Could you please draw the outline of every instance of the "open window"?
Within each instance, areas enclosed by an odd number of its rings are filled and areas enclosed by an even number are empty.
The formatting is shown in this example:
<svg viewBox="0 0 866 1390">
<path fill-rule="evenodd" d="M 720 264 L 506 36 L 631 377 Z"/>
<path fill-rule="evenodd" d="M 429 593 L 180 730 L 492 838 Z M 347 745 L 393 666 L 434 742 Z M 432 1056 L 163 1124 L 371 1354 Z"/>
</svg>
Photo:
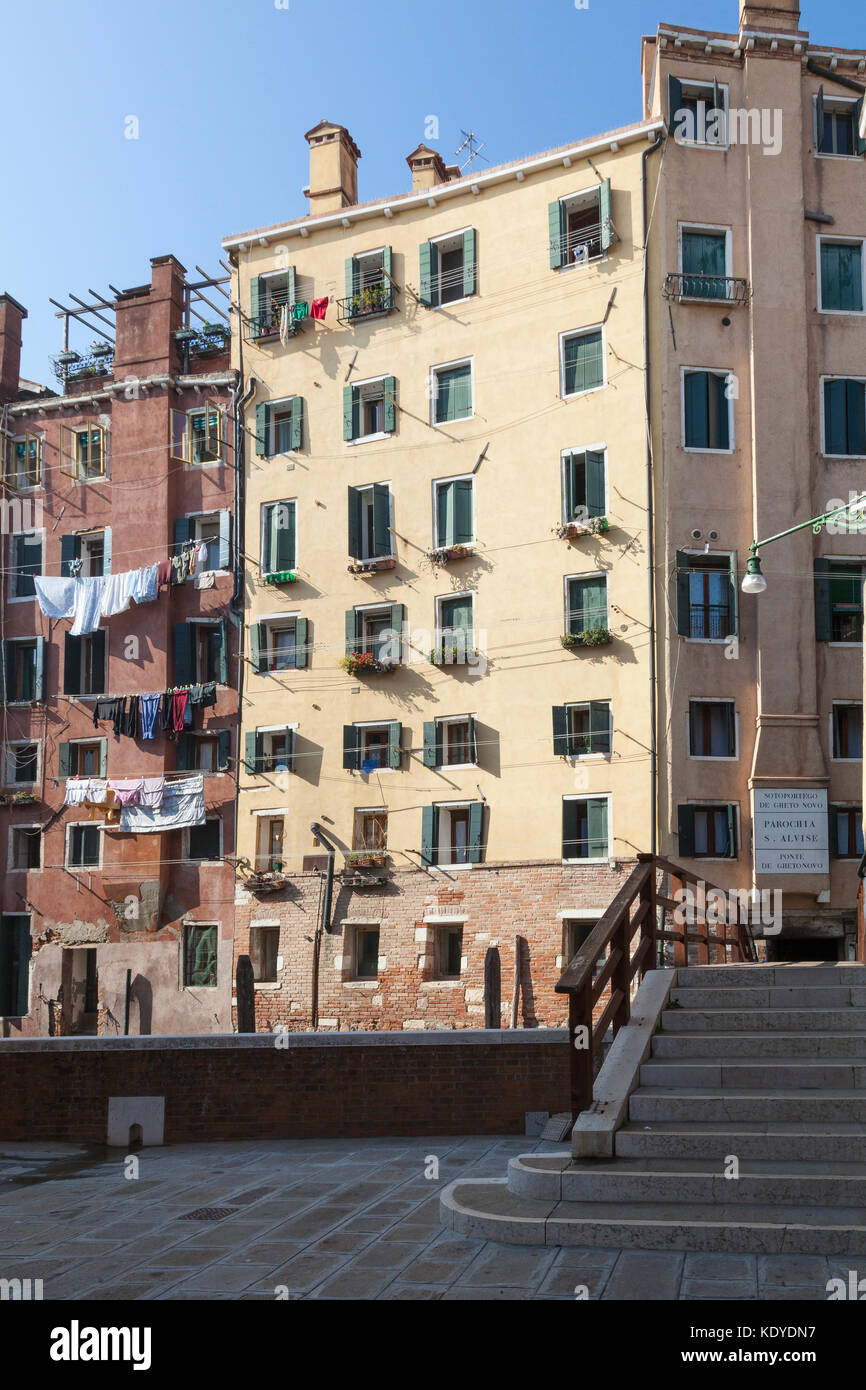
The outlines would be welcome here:
<svg viewBox="0 0 866 1390">
<path fill-rule="evenodd" d="M 218 401 L 207 401 L 202 406 L 186 412 L 171 410 L 171 432 L 172 438 L 171 457 L 190 466 L 201 466 L 223 461 L 225 431 L 225 418 L 223 406 Z"/>
<path fill-rule="evenodd" d="M 10 487 L 18 491 L 31 490 L 40 486 L 42 482 L 44 440 L 42 435 L 34 434 L 29 432 L 9 441 L 5 479 Z"/>
<path fill-rule="evenodd" d="M 59 470 L 78 483 L 86 483 L 99 480 L 107 476 L 108 430 L 101 426 L 91 426 L 84 428 L 61 425 L 59 439 Z"/>
<path fill-rule="evenodd" d="M 816 640 L 857 645 L 862 644 L 864 620 L 863 601 L 864 562 L 833 560 L 817 556 L 813 561 L 815 590 L 815 614 Z"/>
<path fill-rule="evenodd" d="M 289 454 L 303 448 L 303 397 L 293 396 L 259 404 L 256 408 L 256 433 L 255 448 L 259 457 L 271 457 Z"/>
<path fill-rule="evenodd" d="M 245 734 L 245 768 L 249 774 L 295 772 L 295 725 L 280 725 L 278 726 L 263 726 Z"/>
<path fill-rule="evenodd" d="M 834 760 L 863 760 L 863 703 L 847 702 L 834 702 L 831 716 L 832 756 Z"/>
<path fill-rule="evenodd" d="M 42 868 L 42 825 L 15 825 L 10 829 L 9 858 L 8 867 L 10 871 L 34 871 Z"/>
<path fill-rule="evenodd" d="M 64 694 L 75 695 L 102 695 L 106 688 L 106 629 L 99 629 L 95 632 L 75 637 L 68 630 L 64 635 Z"/>
<path fill-rule="evenodd" d="M 694 640 L 721 641 L 738 633 L 738 606 L 739 600 L 737 551 L 724 554 L 693 554 L 679 550 L 676 554 L 677 634 Z"/>
<path fill-rule="evenodd" d="M 41 636 L 32 638 L 8 639 L 0 645 L 2 652 L 2 673 L 4 680 L 3 697 L 6 703 L 29 703 L 43 700 L 43 678 L 45 641 Z"/>
<path fill-rule="evenodd" d="M 728 88 L 714 79 L 709 82 L 697 82 L 669 76 L 669 125 L 678 144 L 722 148 L 728 147 Z"/>
<path fill-rule="evenodd" d="M 379 438 L 394 431 L 396 426 L 396 379 L 392 376 L 384 376 L 344 386 L 343 427 L 343 437 L 346 442 L 357 443 Z"/>
<path fill-rule="evenodd" d="M 402 724 L 398 721 L 389 721 L 381 723 L 369 723 L 348 725 L 343 728 L 343 767 L 348 770 L 370 773 L 386 769 L 400 770 L 402 760 Z"/>
<path fill-rule="evenodd" d="M 420 249 L 420 299 L 423 306 L 430 308 L 453 303 L 473 295 L 476 290 L 477 267 L 476 234 L 474 229 L 468 228 L 422 243 Z"/>
<path fill-rule="evenodd" d="M 348 555 L 357 562 L 393 556 L 391 517 L 392 499 L 390 485 L 386 483 L 378 483 L 360 488 L 348 487 Z"/>
<path fill-rule="evenodd" d="M 250 279 L 250 334 L 253 339 L 279 335 L 284 324 L 290 333 L 296 331 L 298 320 L 292 316 L 292 309 L 296 302 L 296 275 L 294 266 L 284 270 L 265 274 Z"/>
<path fill-rule="evenodd" d="M 278 873 L 282 871 L 284 864 L 284 851 L 285 817 L 284 812 L 263 812 L 256 816 L 256 867 L 257 872 Z"/>
<path fill-rule="evenodd" d="M 823 84 L 813 99 L 814 103 L 814 118 L 815 150 L 817 155 L 841 157 L 857 157 L 866 154 L 866 133 L 862 120 L 864 99 L 827 96 Z"/>
<path fill-rule="evenodd" d="M 14 740 L 6 743 L 3 781 L 4 785 L 15 788 L 33 787 L 38 782 L 40 769 L 39 744 L 35 742 Z"/>
<path fill-rule="evenodd" d="M 355 810 L 353 834 L 353 851 L 358 852 L 383 853 L 387 848 L 388 811 L 381 807 L 359 808 Z"/>
<path fill-rule="evenodd" d="M 475 766 L 478 762 L 476 720 L 474 715 L 459 715 L 425 722 L 423 730 L 423 762 L 425 766 L 457 768 Z"/>
<path fill-rule="evenodd" d="M 610 796 L 586 797 L 568 797 L 563 799 L 562 859 L 566 861 L 595 860 L 609 859 L 611 851 L 610 830 Z"/>
<path fill-rule="evenodd" d="M 86 823 L 71 823 L 66 826 L 66 849 L 65 864 L 67 868 L 78 870 L 95 869 L 101 867 L 102 843 L 102 828 L 100 824 Z"/>
<path fill-rule="evenodd" d="M 225 685 L 228 680 L 228 634 L 226 620 L 195 619 L 175 625 L 175 685 L 181 687 L 197 683 L 214 682 Z"/>
<path fill-rule="evenodd" d="M 565 196 L 549 205 L 550 260 L 551 268 L 557 269 L 601 259 L 612 244 L 615 237 L 611 214 L 611 181 L 605 179 L 601 184 L 593 188 Z"/>
<path fill-rule="evenodd" d="M 612 722 L 611 703 L 607 701 L 589 701 L 553 707 L 553 746 L 555 755 L 576 758 L 596 755 L 609 756 L 611 752 L 612 738 Z"/>
<path fill-rule="evenodd" d="M 348 322 L 387 313 L 394 307 L 394 284 L 392 276 L 392 252 L 390 246 L 358 254 L 346 260 L 345 269 L 345 284 L 346 298 L 340 305 L 340 321 Z"/>
<path fill-rule="evenodd" d="M 427 866 L 454 867 L 481 862 L 483 855 L 484 802 L 479 801 L 436 804 L 423 808 L 421 862 Z"/>
<path fill-rule="evenodd" d="M 567 524 L 573 521 L 606 515 L 606 450 L 602 447 L 577 451 L 566 451 L 562 456 L 562 486 L 563 522 Z"/>
<path fill-rule="evenodd" d="M 265 616 L 249 626 L 250 658 L 253 670 L 259 673 L 276 672 L 307 667 L 309 649 L 307 620 L 293 614 Z"/>
<path fill-rule="evenodd" d="M 710 804 L 686 804 L 678 806 L 678 852 L 682 858 L 736 858 L 738 854 L 737 805 L 714 803 Z"/>
</svg>

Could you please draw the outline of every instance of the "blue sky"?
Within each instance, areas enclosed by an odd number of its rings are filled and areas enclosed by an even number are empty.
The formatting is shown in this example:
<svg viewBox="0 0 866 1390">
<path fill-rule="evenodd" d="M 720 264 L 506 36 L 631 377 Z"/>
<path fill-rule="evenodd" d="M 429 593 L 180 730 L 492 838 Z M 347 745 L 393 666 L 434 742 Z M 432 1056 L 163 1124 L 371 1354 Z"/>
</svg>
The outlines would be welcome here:
<svg viewBox="0 0 866 1390">
<path fill-rule="evenodd" d="M 573 0 L 411 0 L 154 0 L 45 0 L 6 7 L 3 30 L 6 137 L 4 213 L 0 223 L 0 285 L 28 307 L 22 374 L 53 383 L 47 358 L 60 348 L 60 327 L 47 300 L 147 282 L 150 257 L 173 251 L 188 268 L 216 269 L 222 236 L 305 213 L 309 154 L 302 134 L 324 116 L 347 126 L 363 152 L 358 177 L 362 200 L 409 189 L 405 157 L 424 136 L 427 116 L 438 117 L 440 138 L 431 142 L 450 163 L 464 128 L 478 131 L 494 164 L 640 119 L 639 38 L 663 20 L 733 32 L 737 24 L 738 0 L 639 0 L 593 0 L 579 10 Z M 855 48 L 866 42 L 860 0 L 802 0 L 803 24 L 817 41 Z M 124 138 L 128 116 L 138 117 L 139 139 Z M 91 335 L 85 331 L 73 345 L 86 347 Z M 17 112 L 17 131 L 7 122 Z"/>
</svg>

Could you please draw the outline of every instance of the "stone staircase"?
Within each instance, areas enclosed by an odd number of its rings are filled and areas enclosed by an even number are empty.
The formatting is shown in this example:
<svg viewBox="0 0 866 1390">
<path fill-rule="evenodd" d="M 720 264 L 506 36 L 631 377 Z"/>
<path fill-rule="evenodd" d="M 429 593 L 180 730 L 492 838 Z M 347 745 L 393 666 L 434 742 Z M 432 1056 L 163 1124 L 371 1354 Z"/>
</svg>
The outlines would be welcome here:
<svg viewBox="0 0 866 1390">
<path fill-rule="evenodd" d="M 530 1154 L 511 1160 L 507 1180 L 454 1181 L 441 1195 L 442 1223 L 466 1235 L 518 1244 L 765 1253 L 853 1254 L 866 1252 L 866 966 L 842 964 L 711 966 L 680 968 L 628 1105 L 628 1118 L 616 1133 L 613 1159 L 574 1159 L 569 1151 Z"/>
</svg>

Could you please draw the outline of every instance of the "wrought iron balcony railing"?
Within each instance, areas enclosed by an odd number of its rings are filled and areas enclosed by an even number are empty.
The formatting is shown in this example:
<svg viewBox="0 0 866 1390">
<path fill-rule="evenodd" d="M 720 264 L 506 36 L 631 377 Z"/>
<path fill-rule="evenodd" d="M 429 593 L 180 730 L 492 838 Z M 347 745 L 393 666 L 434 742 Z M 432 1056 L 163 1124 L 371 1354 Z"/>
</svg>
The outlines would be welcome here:
<svg viewBox="0 0 866 1390">
<path fill-rule="evenodd" d="M 294 336 L 301 330 L 303 323 L 309 312 L 309 305 L 305 303 L 296 307 L 304 312 L 295 313 L 295 305 L 286 305 L 285 301 L 274 300 L 256 315 L 249 319 L 249 337 L 254 340 L 266 337 L 280 336 L 284 307 L 288 308 L 286 327 L 289 335 Z"/>
<path fill-rule="evenodd" d="M 362 286 L 349 297 L 337 300 L 338 321 L 342 323 L 350 323 L 361 319 L 388 314 L 396 307 L 396 294 L 394 286 L 385 279 Z"/>
<path fill-rule="evenodd" d="M 62 382 L 79 381 L 111 375 L 113 367 L 113 352 L 80 354 L 72 352 L 65 352 L 52 359 L 52 366 L 55 376 Z"/>
<path fill-rule="evenodd" d="M 666 278 L 662 290 L 665 299 L 678 302 L 689 301 L 718 302 L 733 305 L 747 305 L 751 298 L 750 282 L 743 278 L 698 274 L 669 273 Z"/>
<path fill-rule="evenodd" d="M 698 605 L 691 608 L 689 616 L 689 636 L 694 639 L 725 639 L 731 634 L 731 619 L 729 605 L 721 605 Z"/>
</svg>

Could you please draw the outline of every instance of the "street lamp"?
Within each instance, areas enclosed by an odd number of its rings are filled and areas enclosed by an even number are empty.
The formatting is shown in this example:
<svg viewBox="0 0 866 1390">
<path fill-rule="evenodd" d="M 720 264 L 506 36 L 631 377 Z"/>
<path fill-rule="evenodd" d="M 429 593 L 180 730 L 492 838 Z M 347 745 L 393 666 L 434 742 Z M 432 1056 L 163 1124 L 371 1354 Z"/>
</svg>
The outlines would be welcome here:
<svg viewBox="0 0 866 1390">
<path fill-rule="evenodd" d="M 750 553 L 741 587 L 743 592 L 756 595 L 764 593 L 767 588 L 767 582 L 761 568 L 761 560 L 758 552 L 762 547 L 800 531 L 809 528 L 816 534 L 820 534 L 825 525 L 835 520 L 845 518 L 850 520 L 862 515 L 866 510 L 866 492 L 859 497 L 841 506 L 765 539 L 753 541 L 750 547 Z"/>
</svg>

